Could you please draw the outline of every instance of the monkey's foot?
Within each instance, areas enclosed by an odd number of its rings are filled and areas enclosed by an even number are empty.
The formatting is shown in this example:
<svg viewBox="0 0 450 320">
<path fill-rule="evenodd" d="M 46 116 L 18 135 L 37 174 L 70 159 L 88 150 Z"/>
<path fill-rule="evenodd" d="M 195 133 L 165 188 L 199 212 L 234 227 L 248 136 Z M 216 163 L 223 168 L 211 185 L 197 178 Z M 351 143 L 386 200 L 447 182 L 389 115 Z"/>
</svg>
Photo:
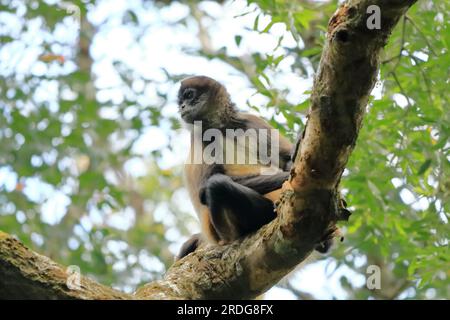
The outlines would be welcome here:
<svg viewBox="0 0 450 320">
<path fill-rule="evenodd" d="M 342 233 L 338 227 L 334 226 L 332 228 L 328 230 L 319 243 L 315 248 L 315 250 L 323 254 L 328 252 L 334 242 L 334 238 L 340 238 L 341 243 L 344 239 Z"/>
<path fill-rule="evenodd" d="M 348 221 L 350 216 L 351 216 L 352 212 L 347 209 L 347 203 L 345 200 L 342 196 L 339 196 L 338 204 L 337 221 Z"/>
<path fill-rule="evenodd" d="M 175 259 L 175 261 L 179 260 L 185 256 L 195 251 L 200 245 L 203 241 L 202 237 L 200 233 L 199 233 L 192 235 L 182 246 L 180 250 L 180 251 Z"/>
</svg>

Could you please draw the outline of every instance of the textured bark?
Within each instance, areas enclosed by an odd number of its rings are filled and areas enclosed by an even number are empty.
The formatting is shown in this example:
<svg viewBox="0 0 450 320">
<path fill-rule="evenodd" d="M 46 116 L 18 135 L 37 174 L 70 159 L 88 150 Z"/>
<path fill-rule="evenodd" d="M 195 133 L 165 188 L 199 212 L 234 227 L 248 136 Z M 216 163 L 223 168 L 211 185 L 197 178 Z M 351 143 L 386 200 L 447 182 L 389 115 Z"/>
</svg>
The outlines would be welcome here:
<svg viewBox="0 0 450 320">
<path fill-rule="evenodd" d="M 71 290 L 67 285 L 67 279 L 70 274 L 66 272 L 65 268 L 52 261 L 48 258 L 38 254 L 30 250 L 13 237 L 0 231 L 0 299 L 124 299 L 130 296 L 97 283 L 89 278 L 83 277 L 81 278 L 79 290 Z"/>
<path fill-rule="evenodd" d="M 262 228 L 257 233 L 226 246 L 210 246 L 199 250 L 177 262 L 168 270 L 163 280 L 152 282 L 139 289 L 132 295 L 127 295 L 98 284 L 86 278 L 82 278 L 82 287 L 80 291 L 69 290 L 66 285 L 67 275 L 62 267 L 44 257 L 32 252 L 11 237 L 4 234 L 0 235 L 0 298 L 19 298 L 142 299 L 174 299 L 253 298 L 269 289 L 301 262 L 307 258 L 324 235 L 334 230 L 336 222 L 341 219 L 337 206 L 336 190 L 345 166 L 356 141 L 370 93 L 376 81 L 379 64 L 379 55 L 397 21 L 416 0 L 350 0 L 339 8 L 329 22 L 327 40 L 313 87 L 309 117 L 291 174 L 291 179 L 284 184 L 284 191 L 277 209 L 279 217 Z M 367 17 L 366 8 L 373 3 L 381 8 L 381 30 L 369 30 L 366 26 Z"/>
</svg>

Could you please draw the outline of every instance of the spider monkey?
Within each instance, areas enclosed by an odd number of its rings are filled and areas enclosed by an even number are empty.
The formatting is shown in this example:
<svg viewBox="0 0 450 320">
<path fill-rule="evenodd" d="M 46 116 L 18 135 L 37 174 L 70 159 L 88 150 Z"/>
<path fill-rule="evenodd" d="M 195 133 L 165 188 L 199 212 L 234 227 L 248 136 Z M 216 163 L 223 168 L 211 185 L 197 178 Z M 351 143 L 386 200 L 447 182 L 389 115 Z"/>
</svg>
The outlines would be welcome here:
<svg viewBox="0 0 450 320">
<path fill-rule="evenodd" d="M 204 241 L 222 244 L 228 243 L 255 231 L 275 218 L 274 203 L 280 195 L 282 183 L 288 179 L 292 162 L 291 155 L 293 147 L 289 140 L 278 134 L 278 163 L 273 174 L 261 174 L 261 170 L 268 168 L 269 164 L 262 164 L 262 159 L 258 151 L 256 164 L 230 162 L 208 164 L 203 160 L 199 163 L 188 162 L 184 169 L 186 183 L 190 197 L 201 223 L 202 233 L 193 235 L 182 247 L 177 258 L 179 259 L 192 252 Z M 257 116 L 241 112 L 237 110 L 224 86 L 215 80 L 205 76 L 193 76 L 182 81 L 178 94 L 178 104 L 181 117 L 186 124 L 193 124 L 197 121 L 201 121 L 201 129 L 202 133 L 209 129 L 219 130 L 224 136 L 228 129 L 236 130 L 241 129 L 245 130 L 252 129 L 258 132 L 267 132 L 267 135 L 257 135 L 258 144 L 264 136 L 267 149 L 275 142 L 268 133 L 275 129 L 264 120 Z M 202 136 L 195 136 L 191 129 L 191 159 L 196 143 L 204 151 L 207 145 L 206 141 L 198 141 Z M 317 245 L 316 250 L 323 253 L 327 251 L 331 245 L 331 240 L 327 240 Z M 246 153 L 251 152 L 247 149 L 243 148 Z M 236 146 L 236 140 L 231 142 Z"/>
</svg>

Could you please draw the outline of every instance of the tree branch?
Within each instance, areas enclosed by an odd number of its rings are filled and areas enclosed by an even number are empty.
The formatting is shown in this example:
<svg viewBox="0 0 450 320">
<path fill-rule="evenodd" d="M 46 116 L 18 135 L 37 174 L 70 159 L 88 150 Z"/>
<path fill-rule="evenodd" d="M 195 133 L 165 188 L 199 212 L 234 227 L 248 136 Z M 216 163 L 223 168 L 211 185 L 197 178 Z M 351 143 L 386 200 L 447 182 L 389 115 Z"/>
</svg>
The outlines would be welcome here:
<svg viewBox="0 0 450 320">
<path fill-rule="evenodd" d="M 284 192 L 277 209 L 279 217 L 263 227 L 256 233 L 226 246 L 208 246 L 197 251 L 177 262 L 168 270 L 163 280 L 150 283 L 137 290 L 134 295 L 127 295 L 100 285 L 86 278 L 82 278 L 82 291 L 68 290 L 65 281 L 67 277 L 63 268 L 43 257 L 30 251 L 9 236 L 2 234 L 0 238 L 0 297 L 45 298 L 69 298 L 92 299 L 103 298 L 172 299 L 253 298 L 269 289 L 307 257 L 327 233 L 334 230 L 336 222 L 341 219 L 337 207 L 336 190 L 345 166 L 356 141 L 370 93 L 375 83 L 379 66 L 379 55 L 396 23 L 416 0 L 349 0 L 339 8 L 329 22 L 327 39 L 313 87 L 309 117 L 295 160 L 290 180 L 283 185 Z M 366 7 L 375 4 L 381 8 L 381 30 L 369 30 L 366 26 Z"/>
<path fill-rule="evenodd" d="M 125 299 L 130 296 L 97 283 L 89 278 L 81 277 L 80 286 L 79 290 L 71 290 L 67 285 L 67 280 L 70 273 L 67 273 L 65 268 L 52 261 L 48 258 L 38 254 L 30 250 L 17 240 L 11 236 L 0 231 L 0 299 Z"/>
</svg>

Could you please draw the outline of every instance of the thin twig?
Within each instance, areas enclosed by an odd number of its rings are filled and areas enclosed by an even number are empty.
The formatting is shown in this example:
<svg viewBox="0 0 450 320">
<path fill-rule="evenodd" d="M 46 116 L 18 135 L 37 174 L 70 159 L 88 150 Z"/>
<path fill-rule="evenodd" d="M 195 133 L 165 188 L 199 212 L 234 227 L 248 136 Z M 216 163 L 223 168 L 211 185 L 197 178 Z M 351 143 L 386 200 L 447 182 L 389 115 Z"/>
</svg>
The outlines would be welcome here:
<svg viewBox="0 0 450 320">
<path fill-rule="evenodd" d="M 404 44 L 405 44 L 406 25 L 406 21 L 405 17 L 403 17 L 402 22 L 402 26 L 401 41 L 399 53 L 395 56 L 383 61 L 382 60 L 382 64 L 385 64 L 394 60 L 397 59 L 396 63 L 392 69 L 391 72 L 395 71 L 399 64 L 402 56 L 402 53 L 405 48 Z"/>
<path fill-rule="evenodd" d="M 409 21 L 414 28 L 415 28 L 425 41 L 428 47 L 433 55 L 437 56 L 437 55 L 428 39 L 424 33 L 422 31 L 418 25 L 407 15 L 406 16 L 405 14 L 404 19 Z"/>
</svg>

